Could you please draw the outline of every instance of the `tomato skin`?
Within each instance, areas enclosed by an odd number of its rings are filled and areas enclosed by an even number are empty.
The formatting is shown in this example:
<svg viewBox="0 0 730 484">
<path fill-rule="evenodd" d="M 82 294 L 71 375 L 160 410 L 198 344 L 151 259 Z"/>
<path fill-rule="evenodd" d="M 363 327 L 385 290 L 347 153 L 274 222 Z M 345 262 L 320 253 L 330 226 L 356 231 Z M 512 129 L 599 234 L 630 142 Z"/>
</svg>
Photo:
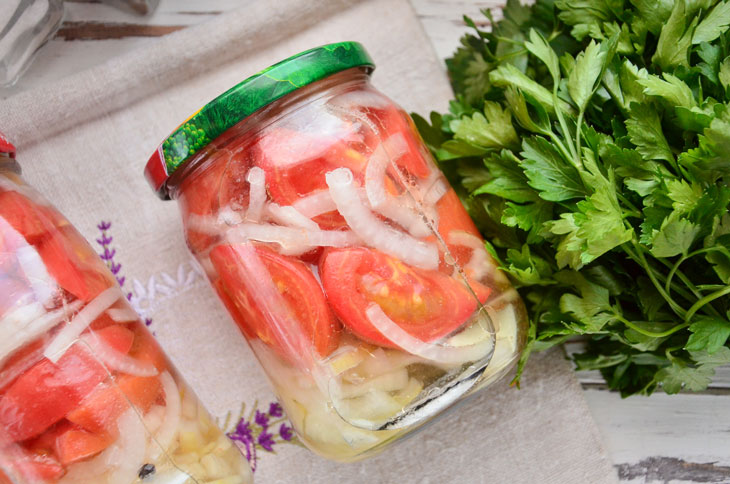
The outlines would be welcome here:
<svg viewBox="0 0 730 484">
<path fill-rule="evenodd" d="M 44 359 L 18 378 L 8 389 L 0 400 L 0 427 L 4 427 L 12 440 L 21 441 L 35 436 L 58 421 L 79 404 L 85 395 L 105 379 L 107 375 L 105 370 L 84 347 L 77 344 L 67 350 L 55 365 L 48 360 Z"/>
<path fill-rule="evenodd" d="M 96 255 L 86 241 L 76 232 L 74 228 L 69 226 L 55 231 L 37 247 L 38 252 L 46 266 L 49 274 L 55 279 L 59 286 L 80 300 L 88 302 L 112 285 L 116 284 L 106 268 L 98 259 Z"/>
<path fill-rule="evenodd" d="M 55 365 L 48 359 L 41 360 L 20 376 L 9 386 L 0 399 L 0 428 L 4 428 L 12 441 L 22 441 L 34 437 L 63 418 L 66 414 L 75 408 L 96 386 L 107 378 L 107 371 L 83 345 L 77 343 L 68 348 Z M 131 341 L 122 331 L 130 332 L 125 328 L 116 329 L 109 327 L 95 334 L 116 350 L 126 353 L 131 346 Z"/>
<path fill-rule="evenodd" d="M 450 243 L 450 233 L 453 231 L 462 231 L 474 236 L 482 240 L 482 236 L 467 212 L 456 193 L 453 189 L 449 189 L 447 192 L 436 204 L 438 216 L 438 231 L 444 241 L 445 241 L 451 255 L 458 266 L 462 267 L 467 264 L 471 257 L 473 249 L 456 244 Z M 443 253 L 441 259 L 440 265 L 442 270 L 446 272 L 450 272 L 454 269 L 444 261 Z"/>
<path fill-rule="evenodd" d="M 129 407 L 130 402 L 144 415 L 161 394 L 162 386 L 158 377 L 139 377 L 128 375 L 124 375 L 117 378 L 115 382 L 106 383 L 98 388 L 81 402 L 77 407 L 66 415 L 66 419 L 87 431 L 97 434 L 116 436 L 117 430 L 116 421 Z"/>
<path fill-rule="evenodd" d="M 0 193 L 0 217 L 2 217 L 31 244 L 39 242 L 47 233 L 55 228 L 55 223 L 42 213 L 39 206 L 24 196 L 15 191 L 5 191 Z"/>
<path fill-rule="evenodd" d="M 334 312 L 347 328 L 363 340 L 385 347 L 395 347 L 387 337 L 379 332 L 370 322 L 366 314 L 369 304 L 376 303 L 397 324 L 408 333 L 426 342 L 430 342 L 445 336 L 460 327 L 478 308 L 477 300 L 468 288 L 459 281 L 437 271 L 427 271 L 409 266 L 392 257 L 373 249 L 361 248 L 329 249 L 324 254 L 320 267 L 320 275 L 329 302 Z M 474 290 L 480 301 L 485 302 L 489 295 L 489 289 L 483 286 Z"/>
<path fill-rule="evenodd" d="M 266 246 L 255 246 L 256 253 L 268 271 L 275 285 L 319 355 L 323 357 L 328 355 L 336 348 L 339 335 L 339 326 L 327 304 L 323 292 L 311 271 L 304 263 L 279 254 Z M 283 349 L 278 346 L 277 337 L 256 301 L 256 294 L 250 294 L 246 289 L 244 269 L 238 260 L 241 256 L 234 245 L 219 245 L 211 251 L 211 261 L 219 277 L 219 282 L 214 284 L 228 307 L 235 307 L 232 315 L 247 337 L 254 335 L 273 347 L 285 357 L 295 355 L 285 355 Z"/>
</svg>

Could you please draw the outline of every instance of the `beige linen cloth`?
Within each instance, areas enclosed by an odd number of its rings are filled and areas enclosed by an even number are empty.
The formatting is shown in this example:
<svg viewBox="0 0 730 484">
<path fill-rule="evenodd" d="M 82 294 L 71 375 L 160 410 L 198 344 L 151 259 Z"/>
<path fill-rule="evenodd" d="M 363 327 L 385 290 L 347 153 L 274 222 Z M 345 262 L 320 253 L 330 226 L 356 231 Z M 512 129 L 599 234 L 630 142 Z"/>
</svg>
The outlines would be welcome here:
<svg viewBox="0 0 730 484">
<path fill-rule="evenodd" d="M 305 49 L 330 42 L 355 39 L 365 44 L 378 66 L 373 77 L 374 85 L 412 111 L 444 110 L 451 93 L 443 71 L 407 0 L 281 0 L 273 2 L 251 1 L 245 7 L 207 23 L 164 37 L 155 45 L 62 80 L 56 84 L 0 102 L 0 127 L 16 145 L 26 179 L 58 206 L 96 247 L 99 221 L 112 221 L 113 244 L 136 309 L 153 319 L 152 327 L 168 354 L 211 411 L 222 419 L 228 411 L 237 414 L 242 404 L 267 403 L 274 398 L 259 365 L 213 293 L 193 265 L 185 247 L 176 202 L 160 202 L 142 179 L 143 165 L 163 138 L 189 115 L 218 94 L 270 64 Z M 323 459 L 298 446 L 279 444 L 275 455 L 261 451 L 255 476 L 258 483 L 515 483 L 598 484 L 618 482 L 568 361 L 557 351 L 532 357 L 520 392 L 501 382 L 472 398 L 426 428 L 374 458 L 354 464 L 338 464 Z"/>
</svg>

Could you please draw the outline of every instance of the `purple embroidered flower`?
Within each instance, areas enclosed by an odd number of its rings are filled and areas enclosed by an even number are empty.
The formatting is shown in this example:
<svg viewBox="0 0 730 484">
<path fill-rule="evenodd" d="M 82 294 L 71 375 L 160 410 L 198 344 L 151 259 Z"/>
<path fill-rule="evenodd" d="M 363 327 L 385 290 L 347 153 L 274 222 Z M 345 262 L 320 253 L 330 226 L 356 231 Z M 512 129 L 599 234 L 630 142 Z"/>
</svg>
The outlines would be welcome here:
<svg viewBox="0 0 730 484">
<path fill-rule="evenodd" d="M 258 444 L 264 449 L 269 452 L 273 452 L 273 447 L 276 442 L 275 442 L 273 434 L 270 433 L 265 430 L 258 436 Z"/>
<path fill-rule="evenodd" d="M 121 288 L 125 282 L 125 277 L 121 276 L 120 273 L 122 265 L 113 261 L 116 254 L 116 249 L 111 248 L 111 244 L 113 241 L 113 237 L 106 232 L 111 228 L 112 223 L 103 221 L 96 226 L 101 232 L 101 237 L 95 240 L 102 247 L 103 251 L 100 255 L 101 258 L 116 278 Z M 127 293 L 127 298 L 131 298 L 131 293 Z"/>
<path fill-rule="evenodd" d="M 265 413 L 263 413 L 258 410 L 256 410 L 254 419 L 255 423 L 263 428 L 267 428 L 269 424 L 269 415 Z"/>
<path fill-rule="evenodd" d="M 292 429 L 292 427 L 287 425 L 286 423 L 282 423 L 279 429 L 279 433 L 282 439 L 286 441 L 291 441 L 294 435 Z"/>
<path fill-rule="evenodd" d="M 234 431 L 227 434 L 228 437 L 235 442 L 237 446 L 245 456 L 254 470 L 255 468 L 256 456 L 255 441 L 250 424 L 243 419 L 237 424 L 237 425 Z"/>
<path fill-rule="evenodd" d="M 279 403 L 277 402 L 272 402 L 269 407 L 269 415 L 272 417 L 278 418 L 283 416 L 283 410 Z"/>
</svg>

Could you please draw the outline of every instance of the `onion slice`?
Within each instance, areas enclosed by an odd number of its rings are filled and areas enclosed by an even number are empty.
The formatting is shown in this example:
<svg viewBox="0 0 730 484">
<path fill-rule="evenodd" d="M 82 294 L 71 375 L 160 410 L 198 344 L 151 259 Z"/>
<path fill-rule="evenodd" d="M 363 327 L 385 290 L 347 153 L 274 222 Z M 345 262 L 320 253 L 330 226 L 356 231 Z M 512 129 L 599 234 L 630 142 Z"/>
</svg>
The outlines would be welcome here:
<svg viewBox="0 0 730 484">
<path fill-rule="evenodd" d="M 179 389 L 169 372 L 164 372 L 160 375 L 160 379 L 165 397 L 165 415 L 158 431 L 154 437 L 157 444 L 151 452 L 152 459 L 156 461 L 163 453 L 168 451 L 178 432 L 181 418 L 182 407 Z"/>
<path fill-rule="evenodd" d="M 409 353 L 430 361 L 445 364 L 461 364 L 480 360 L 489 357 L 494 347 L 492 337 L 471 345 L 461 346 L 448 346 L 424 342 L 408 333 L 388 317 L 377 303 L 371 303 L 366 310 L 366 314 L 371 324 L 395 345 Z"/>
<path fill-rule="evenodd" d="M 448 239 L 449 243 L 466 247 L 472 249 L 472 253 L 470 258 L 463 268 L 467 275 L 478 280 L 486 276 L 490 269 L 489 257 L 484 246 L 484 242 L 478 237 L 465 231 L 455 230 L 448 233 Z"/>
<path fill-rule="evenodd" d="M 46 307 L 50 307 L 54 298 L 58 293 L 56 281 L 47 271 L 44 263 L 37 251 L 33 246 L 27 245 L 16 249 L 15 254 L 18 262 L 27 280 L 36 296 L 36 300 Z"/>
<path fill-rule="evenodd" d="M 99 338 L 94 333 L 90 333 L 81 337 L 81 341 L 86 344 L 94 356 L 100 360 L 108 369 L 135 376 L 144 377 L 156 376 L 159 372 L 153 364 L 140 361 L 118 351 Z"/>
<path fill-rule="evenodd" d="M 331 195 L 340 213 L 345 219 L 355 234 L 372 247 L 395 257 L 410 265 L 429 270 L 437 269 L 439 261 L 438 249 L 434 244 L 423 242 L 393 228 L 377 218 L 364 204 L 356 187 L 352 173 L 348 168 L 338 168 L 326 174 L 326 181 L 329 187 Z"/>
<path fill-rule="evenodd" d="M 325 189 L 317 191 L 305 197 L 301 198 L 292 204 L 293 209 L 294 208 L 303 215 L 310 218 L 336 210 L 337 208 L 328 190 Z"/>
<path fill-rule="evenodd" d="M 109 317 L 114 321 L 118 323 L 134 322 L 140 319 L 140 317 L 135 311 L 130 308 L 109 308 L 106 312 Z"/>
<path fill-rule="evenodd" d="M 107 288 L 78 312 L 74 318 L 64 327 L 62 328 L 48 346 L 44 352 L 44 356 L 55 364 L 59 359 L 85 329 L 108 308 L 119 299 L 124 297 L 118 287 Z"/>
<path fill-rule="evenodd" d="M 8 357 L 19 348 L 39 337 L 57 325 L 70 317 L 81 306 L 82 302 L 77 300 L 59 309 L 48 312 L 38 303 L 34 303 L 29 306 L 24 306 L 15 310 L 0 320 L 0 364 Z"/>
<path fill-rule="evenodd" d="M 270 218 L 278 224 L 290 227 L 311 230 L 319 230 L 318 224 L 298 211 L 292 206 L 281 206 L 275 203 L 270 203 L 265 207 Z"/>
<path fill-rule="evenodd" d="M 265 172 L 259 167 L 254 166 L 248 171 L 247 180 L 250 184 L 249 197 L 249 206 L 245 216 L 249 221 L 256 222 L 260 221 L 263 214 L 264 205 L 267 197 L 266 192 L 266 183 Z"/>
<path fill-rule="evenodd" d="M 384 203 L 388 197 L 385 186 L 386 172 L 389 165 L 394 161 L 401 157 L 408 149 L 406 141 L 401 133 L 396 133 L 390 137 L 384 142 L 378 145 L 370 157 L 367 164 L 365 172 L 365 190 L 370 206 L 376 209 Z"/>
<path fill-rule="evenodd" d="M 280 247 L 279 252 L 284 255 L 300 255 L 316 247 L 324 246 L 337 247 L 345 247 L 355 245 L 359 239 L 350 231 L 331 230 L 331 231 L 303 229 L 266 224 L 243 223 L 229 230 L 228 239 L 234 243 L 252 240 L 262 242 L 277 243 Z"/>
</svg>

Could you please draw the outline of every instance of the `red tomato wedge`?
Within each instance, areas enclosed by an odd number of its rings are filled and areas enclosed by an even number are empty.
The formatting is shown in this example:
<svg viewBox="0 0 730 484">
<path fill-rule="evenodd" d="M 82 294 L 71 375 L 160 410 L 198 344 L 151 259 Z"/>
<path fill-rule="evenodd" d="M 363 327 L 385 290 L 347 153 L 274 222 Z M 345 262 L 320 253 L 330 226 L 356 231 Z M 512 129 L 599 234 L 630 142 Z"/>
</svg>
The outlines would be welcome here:
<svg viewBox="0 0 730 484">
<path fill-rule="evenodd" d="M 50 210 L 48 209 L 41 211 L 39 206 L 24 196 L 15 191 L 0 192 L 0 215 L 31 244 L 35 244 L 49 232 L 55 228 L 55 220 L 50 220 L 46 215 Z"/>
<path fill-rule="evenodd" d="M 108 375 L 105 369 L 85 347 L 79 344 L 73 344 L 55 364 L 48 359 L 43 359 L 17 378 L 0 398 L 0 428 L 4 428 L 11 440 L 20 441 L 32 438 L 60 420 L 78 405 L 100 383 L 106 379 Z M 123 352 L 127 343 L 118 339 L 120 333 L 103 330 L 96 334 L 113 348 Z"/>
<path fill-rule="evenodd" d="M 107 268 L 98 260 L 96 255 L 86 241 L 77 233 L 73 227 L 67 227 L 53 232 L 51 236 L 38 245 L 37 249 L 50 275 L 54 277 L 59 286 L 77 298 L 87 302 L 91 300 L 115 282 L 108 273 Z"/>
<path fill-rule="evenodd" d="M 431 171 L 428 160 L 429 155 L 411 118 L 404 112 L 394 106 L 383 110 L 374 110 L 376 121 L 381 125 L 386 136 L 391 136 L 397 133 L 401 133 L 407 144 L 408 150 L 396 161 L 396 165 L 407 174 L 420 178 L 427 178 Z"/>
<path fill-rule="evenodd" d="M 56 438 L 54 449 L 56 455 L 62 465 L 66 466 L 91 457 L 99 453 L 108 447 L 115 439 L 109 435 L 95 434 L 79 429 L 69 429 Z"/>
<path fill-rule="evenodd" d="M 436 204 L 438 216 L 438 232 L 446 243 L 451 255 L 459 266 L 462 267 L 470 260 L 473 249 L 456 244 L 451 243 L 449 236 L 452 231 L 461 231 L 466 232 L 477 237 L 481 240 L 482 236 L 459 199 L 457 194 L 453 189 L 449 189 L 447 192 Z M 442 253 L 442 267 L 450 271 L 443 259 Z"/>
<path fill-rule="evenodd" d="M 317 353 L 324 358 L 336 348 L 339 335 L 339 327 L 328 306 L 321 288 L 311 271 L 304 263 L 279 254 L 265 246 L 256 246 L 255 251 L 296 320 L 301 326 L 298 330 L 303 330 L 310 339 Z M 256 293 L 249 292 L 246 286 L 244 268 L 240 261 L 241 256 L 234 245 L 223 245 L 215 247 L 211 253 L 211 261 L 220 279 L 216 288 L 224 294 L 223 299 L 229 307 L 235 308 L 232 315 L 244 333 L 249 336 L 254 335 L 271 346 L 277 347 L 277 338 L 262 311 L 267 309 L 259 306 Z M 283 348 L 276 349 L 283 353 Z"/>
<path fill-rule="evenodd" d="M 210 162 L 207 166 L 198 168 L 196 172 L 185 178 L 181 185 L 177 195 L 178 200 L 185 215 L 183 219 L 186 224 L 186 240 L 189 248 L 194 252 L 200 252 L 205 250 L 217 241 L 217 236 L 194 230 L 188 223 L 190 214 L 207 217 L 211 217 L 218 211 L 218 197 L 221 186 L 222 177 L 227 167 L 228 162 L 227 153 L 210 154 Z"/>
<path fill-rule="evenodd" d="M 259 153 L 257 161 L 260 167 L 264 170 L 269 194 L 272 200 L 282 206 L 291 205 L 303 197 L 328 189 L 325 177 L 326 173 L 336 168 L 343 166 L 350 168 L 357 179 L 361 179 L 367 162 L 367 158 L 343 141 L 335 138 L 280 128 L 269 130 L 254 149 Z M 346 223 L 336 210 L 313 217 L 315 221 L 324 229 L 337 229 L 346 226 Z"/>
<path fill-rule="evenodd" d="M 366 311 L 370 304 L 377 303 L 389 318 L 411 335 L 425 342 L 431 342 L 449 334 L 461 326 L 478 309 L 477 298 L 484 303 L 490 294 L 490 289 L 479 284 L 471 285 L 477 297 L 461 282 L 437 271 L 427 271 L 409 266 L 390 256 L 373 249 L 363 248 L 327 249 L 320 264 L 320 274 L 327 298 L 334 312 L 347 328 L 364 341 L 387 347 L 395 347 L 386 335 L 380 333 L 369 321 Z"/>
<path fill-rule="evenodd" d="M 139 377 L 128 375 L 123 375 L 114 382 L 106 383 L 98 388 L 81 402 L 79 406 L 65 416 L 69 421 L 90 432 L 100 434 L 116 435 L 116 420 L 128 409 L 131 402 L 142 414 L 147 412 L 151 406 L 161 395 L 161 383 L 158 377 Z"/>
<path fill-rule="evenodd" d="M 0 449 L 0 454 L 7 454 L 0 456 L 0 464 L 7 468 L 11 475 L 21 478 L 22 482 L 27 482 L 31 483 L 40 482 L 44 482 L 48 480 L 54 481 L 60 478 L 65 472 L 63 466 L 52 455 L 26 452 L 18 448 L 8 451 Z M 16 481 L 11 480 L 7 475 L 0 471 L 0 483 L 14 484 Z"/>
</svg>

